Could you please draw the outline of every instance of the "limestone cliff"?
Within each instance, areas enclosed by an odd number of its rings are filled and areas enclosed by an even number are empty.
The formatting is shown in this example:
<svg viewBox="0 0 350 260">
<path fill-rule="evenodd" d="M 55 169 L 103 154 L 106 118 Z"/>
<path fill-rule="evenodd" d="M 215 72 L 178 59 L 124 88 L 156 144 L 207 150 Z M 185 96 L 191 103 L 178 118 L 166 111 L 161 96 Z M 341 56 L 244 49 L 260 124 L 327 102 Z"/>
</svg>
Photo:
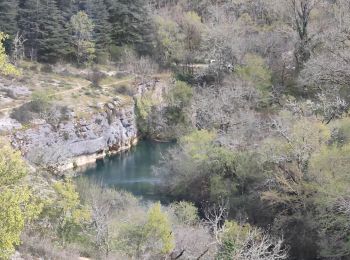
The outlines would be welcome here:
<svg viewBox="0 0 350 260">
<path fill-rule="evenodd" d="M 37 167 L 42 167 L 56 171 L 60 171 L 95 162 L 96 159 L 104 157 L 107 153 L 116 153 L 128 149 L 137 142 L 137 134 L 136 121 L 133 102 L 127 105 L 120 106 L 117 100 L 106 104 L 100 112 L 92 113 L 89 118 L 81 119 L 73 116 L 69 119 L 54 126 L 45 122 L 38 123 L 34 126 L 28 129 L 18 131 L 13 134 L 12 141 L 13 146 L 21 151 L 26 159 L 32 164 Z"/>
</svg>

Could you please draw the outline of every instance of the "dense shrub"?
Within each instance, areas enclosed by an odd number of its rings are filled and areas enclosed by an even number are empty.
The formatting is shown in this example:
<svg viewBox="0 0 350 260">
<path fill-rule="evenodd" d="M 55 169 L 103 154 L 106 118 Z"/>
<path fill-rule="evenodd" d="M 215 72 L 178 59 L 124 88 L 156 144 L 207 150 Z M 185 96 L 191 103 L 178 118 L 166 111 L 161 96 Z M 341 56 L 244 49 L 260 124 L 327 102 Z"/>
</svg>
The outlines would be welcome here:
<svg viewBox="0 0 350 260">
<path fill-rule="evenodd" d="M 42 64 L 40 71 L 46 73 L 52 73 L 53 71 L 53 70 L 52 66 L 48 64 L 44 64 L 43 66 Z"/>
<path fill-rule="evenodd" d="M 88 80 L 91 81 L 91 86 L 95 88 L 100 88 L 100 84 L 101 80 L 106 76 L 97 68 L 95 66 L 92 70 L 92 72 L 90 72 L 88 76 Z"/>
</svg>

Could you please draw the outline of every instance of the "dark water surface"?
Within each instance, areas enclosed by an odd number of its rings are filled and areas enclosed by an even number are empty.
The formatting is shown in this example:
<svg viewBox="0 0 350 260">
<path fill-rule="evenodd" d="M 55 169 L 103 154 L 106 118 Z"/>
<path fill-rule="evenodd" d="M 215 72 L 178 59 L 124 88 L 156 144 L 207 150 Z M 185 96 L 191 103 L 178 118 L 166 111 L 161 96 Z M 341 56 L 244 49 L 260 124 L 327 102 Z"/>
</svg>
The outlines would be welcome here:
<svg viewBox="0 0 350 260">
<path fill-rule="evenodd" d="M 148 200 L 166 200 L 166 195 L 160 195 L 159 187 L 160 185 L 160 178 L 153 175 L 152 172 L 152 168 L 157 165 L 162 156 L 170 147 L 174 146 L 174 143 L 160 143 L 149 141 L 141 141 L 138 145 L 134 147 L 129 151 L 98 161 L 96 165 L 88 168 L 81 172 L 81 178 L 87 178 L 90 180 L 95 181 L 104 186 L 113 187 L 131 192 L 133 194 Z"/>
</svg>

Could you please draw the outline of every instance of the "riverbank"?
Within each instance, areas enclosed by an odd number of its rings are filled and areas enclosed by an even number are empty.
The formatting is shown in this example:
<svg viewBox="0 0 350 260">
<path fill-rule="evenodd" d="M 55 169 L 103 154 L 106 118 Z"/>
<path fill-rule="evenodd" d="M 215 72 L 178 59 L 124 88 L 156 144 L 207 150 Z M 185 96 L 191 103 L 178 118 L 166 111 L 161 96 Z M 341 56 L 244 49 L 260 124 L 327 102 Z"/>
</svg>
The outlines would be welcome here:
<svg viewBox="0 0 350 260">
<path fill-rule="evenodd" d="M 71 170 L 76 170 L 77 168 L 81 168 L 85 167 L 86 168 L 91 167 L 91 165 L 95 165 L 98 160 L 101 160 L 106 158 L 109 156 L 114 156 L 120 153 L 122 153 L 131 149 L 138 144 L 139 140 L 140 139 L 136 138 L 132 140 L 127 144 L 121 147 L 117 150 L 114 150 L 110 151 L 110 150 L 88 155 L 83 155 L 76 157 L 74 157 L 73 162 L 73 163 L 66 164 L 57 169 L 59 172 L 63 172 Z"/>
<path fill-rule="evenodd" d="M 36 166 L 54 171 L 58 173 L 65 170 L 91 163 L 97 159 L 102 158 L 107 154 L 117 153 L 130 148 L 137 143 L 138 138 L 134 108 L 134 104 L 131 100 L 128 104 L 121 105 L 115 100 L 112 102 L 106 103 L 100 112 L 92 113 L 90 117 L 80 118 L 73 116 L 55 126 L 46 122 L 38 124 L 33 127 L 14 133 L 12 137 L 12 145 L 20 151 L 30 163 Z"/>
<path fill-rule="evenodd" d="M 7 112 L 0 115 L 0 135 L 17 150 L 21 151 L 22 155 L 31 166 L 38 169 L 44 169 L 59 175 L 64 171 L 95 163 L 99 159 L 131 149 L 138 142 L 139 136 L 137 124 L 137 114 L 135 100 L 150 95 L 160 100 L 168 83 L 169 75 L 165 73 L 157 76 L 156 80 L 149 76 L 149 81 L 138 82 L 132 74 L 124 75 L 120 78 L 118 73 L 112 70 L 116 68 L 106 66 L 100 69 L 101 79 L 98 87 L 94 87 L 90 80 L 92 72 L 63 66 L 53 67 L 51 72 L 45 71 L 40 64 L 24 64 L 23 70 L 26 75 L 19 79 L 11 80 L 0 80 L 0 97 L 0 101 L 6 99 L 7 103 L 0 107 Z"/>
</svg>

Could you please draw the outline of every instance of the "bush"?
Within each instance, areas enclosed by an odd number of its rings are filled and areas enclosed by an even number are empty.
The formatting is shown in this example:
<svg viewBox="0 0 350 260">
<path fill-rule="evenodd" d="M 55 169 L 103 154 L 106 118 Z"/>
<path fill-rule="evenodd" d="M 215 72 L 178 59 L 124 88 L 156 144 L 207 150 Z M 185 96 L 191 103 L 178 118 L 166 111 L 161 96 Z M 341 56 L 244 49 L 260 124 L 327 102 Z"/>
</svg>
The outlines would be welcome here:
<svg viewBox="0 0 350 260">
<path fill-rule="evenodd" d="M 261 91 L 269 91 L 271 87 L 271 73 L 263 58 L 259 56 L 252 54 L 247 54 L 244 58 L 244 63 L 246 63 L 242 66 L 238 66 L 236 70 L 236 74 L 242 78 L 248 81 L 252 81 L 257 88 Z"/>
<path fill-rule="evenodd" d="M 19 249 L 22 255 L 26 259 L 36 259 L 37 257 L 41 259 L 54 259 L 58 260 L 73 259 L 79 259 L 79 253 L 71 249 L 67 249 L 59 247 L 53 243 L 50 239 L 37 236 L 29 235 L 25 234 L 21 237 L 23 242 L 20 246 Z"/>
<path fill-rule="evenodd" d="M 332 144 L 340 145 L 341 146 L 350 143 L 350 121 L 348 118 L 344 118 L 335 122 L 336 126 L 334 128 L 332 132 L 331 141 Z"/>
<path fill-rule="evenodd" d="M 119 46 L 113 45 L 111 45 L 109 50 L 110 52 L 110 57 L 111 61 L 117 62 L 121 60 L 122 55 L 123 51 L 123 48 Z"/>
<path fill-rule="evenodd" d="M 13 109 L 13 110 L 10 115 L 11 118 L 15 119 L 19 122 L 23 124 L 29 123 L 31 121 L 36 117 L 36 114 L 31 111 L 31 105 L 32 104 L 28 103 L 26 104 L 25 104 L 20 107 Z"/>
<path fill-rule="evenodd" d="M 131 88 L 129 86 L 123 85 L 118 85 L 116 86 L 115 86 L 114 90 L 115 94 L 125 95 L 132 96 L 135 94 L 135 91 Z"/>
<path fill-rule="evenodd" d="M 101 52 L 97 54 L 96 61 L 99 64 L 107 64 L 109 59 L 109 54 L 106 52 Z"/>
<path fill-rule="evenodd" d="M 185 72 L 177 71 L 175 75 L 176 80 L 185 82 L 191 85 L 191 84 L 195 83 L 195 80 L 193 75 L 189 73 Z"/>
<path fill-rule="evenodd" d="M 199 219 L 198 214 L 198 210 L 193 203 L 184 201 L 180 201 L 182 202 L 176 202 L 171 204 L 170 207 L 171 210 L 176 219 L 180 224 L 193 225 L 197 223 Z"/>
<path fill-rule="evenodd" d="M 102 72 L 95 67 L 94 67 L 91 73 L 89 73 L 88 78 L 89 82 L 90 80 L 92 84 L 92 87 L 96 88 L 100 88 L 100 83 L 101 81 L 105 76 Z"/>
<path fill-rule="evenodd" d="M 178 79 L 168 95 L 168 101 L 171 106 L 180 107 L 178 108 L 183 108 L 188 105 L 189 105 L 193 95 L 193 93 L 192 89 L 186 82 L 180 81 Z"/>
<path fill-rule="evenodd" d="M 45 91 L 34 91 L 32 95 L 31 107 L 31 111 L 34 112 L 40 113 L 46 111 L 50 105 L 50 103 L 52 99 L 53 95 Z"/>
<path fill-rule="evenodd" d="M 52 73 L 53 71 L 53 70 L 52 66 L 48 64 L 44 64 L 41 68 L 40 71 L 46 73 Z"/>
<path fill-rule="evenodd" d="M 38 72 L 38 65 L 36 64 L 32 65 L 31 65 L 29 69 L 32 71 L 37 72 Z"/>
</svg>

